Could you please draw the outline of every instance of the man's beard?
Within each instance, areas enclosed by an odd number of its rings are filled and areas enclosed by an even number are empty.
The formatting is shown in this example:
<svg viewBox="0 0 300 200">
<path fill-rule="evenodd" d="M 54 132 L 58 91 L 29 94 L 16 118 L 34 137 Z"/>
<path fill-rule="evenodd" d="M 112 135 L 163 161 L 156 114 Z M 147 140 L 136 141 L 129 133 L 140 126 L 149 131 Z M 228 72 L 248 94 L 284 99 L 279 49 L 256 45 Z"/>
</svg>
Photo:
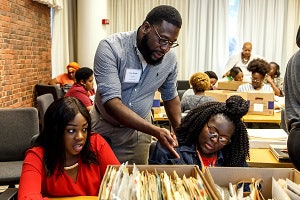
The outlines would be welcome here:
<svg viewBox="0 0 300 200">
<path fill-rule="evenodd" d="M 163 59 L 163 56 L 157 60 L 153 60 L 151 57 L 151 56 L 153 52 L 149 47 L 148 43 L 147 45 L 148 39 L 148 35 L 146 35 L 142 38 L 141 42 L 140 49 L 139 49 L 144 58 L 148 64 L 153 65 L 157 65 L 161 63 Z"/>
</svg>

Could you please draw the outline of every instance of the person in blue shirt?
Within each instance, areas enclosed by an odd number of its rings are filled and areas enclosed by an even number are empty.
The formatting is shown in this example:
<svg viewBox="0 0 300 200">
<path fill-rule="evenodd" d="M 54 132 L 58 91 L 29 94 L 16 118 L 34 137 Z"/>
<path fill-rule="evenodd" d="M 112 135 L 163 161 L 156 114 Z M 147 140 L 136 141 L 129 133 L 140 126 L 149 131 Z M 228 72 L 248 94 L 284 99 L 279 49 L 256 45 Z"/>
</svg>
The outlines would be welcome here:
<svg viewBox="0 0 300 200">
<path fill-rule="evenodd" d="M 193 109 L 182 119 L 182 123 L 176 131 L 179 147 L 175 149 L 180 156 L 180 159 L 177 158 L 161 146 L 160 142 L 157 142 L 156 146 L 150 156 L 149 160 L 149 164 L 196 164 L 203 170 L 203 166 L 216 166 L 239 167 L 247 166 L 246 161 L 249 157 L 249 143 L 247 131 L 245 124 L 240 120 L 248 111 L 248 105 L 246 100 L 239 96 L 234 95 L 228 98 L 225 103 L 219 102 L 209 102 L 201 105 Z"/>
</svg>

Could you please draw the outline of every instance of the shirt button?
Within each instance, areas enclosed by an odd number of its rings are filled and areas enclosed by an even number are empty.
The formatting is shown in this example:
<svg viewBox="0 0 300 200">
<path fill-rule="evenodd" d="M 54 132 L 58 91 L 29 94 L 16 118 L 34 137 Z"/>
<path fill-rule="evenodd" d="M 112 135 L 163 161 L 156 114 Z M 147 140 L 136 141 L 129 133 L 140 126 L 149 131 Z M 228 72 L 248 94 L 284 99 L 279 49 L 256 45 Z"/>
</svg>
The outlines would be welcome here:
<svg viewBox="0 0 300 200">
<path fill-rule="evenodd" d="M 129 106 L 132 106 L 132 103 L 129 103 Z"/>
<path fill-rule="evenodd" d="M 137 91 L 137 89 L 134 89 L 134 91 Z"/>
</svg>

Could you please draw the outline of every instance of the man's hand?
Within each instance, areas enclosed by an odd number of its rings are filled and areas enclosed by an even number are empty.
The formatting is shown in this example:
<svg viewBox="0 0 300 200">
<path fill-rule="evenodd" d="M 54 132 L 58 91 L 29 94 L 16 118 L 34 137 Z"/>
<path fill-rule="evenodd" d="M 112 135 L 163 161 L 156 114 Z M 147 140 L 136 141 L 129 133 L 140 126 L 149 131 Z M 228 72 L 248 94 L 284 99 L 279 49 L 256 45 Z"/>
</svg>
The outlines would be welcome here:
<svg viewBox="0 0 300 200">
<path fill-rule="evenodd" d="M 159 135 L 157 137 L 158 141 L 161 143 L 163 147 L 167 149 L 174 155 L 178 158 L 180 158 L 179 154 L 176 152 L 174 148 L 178 146 L 178 142 L 175 134 L 164 128 L 160 128 Z"/>
</svg>

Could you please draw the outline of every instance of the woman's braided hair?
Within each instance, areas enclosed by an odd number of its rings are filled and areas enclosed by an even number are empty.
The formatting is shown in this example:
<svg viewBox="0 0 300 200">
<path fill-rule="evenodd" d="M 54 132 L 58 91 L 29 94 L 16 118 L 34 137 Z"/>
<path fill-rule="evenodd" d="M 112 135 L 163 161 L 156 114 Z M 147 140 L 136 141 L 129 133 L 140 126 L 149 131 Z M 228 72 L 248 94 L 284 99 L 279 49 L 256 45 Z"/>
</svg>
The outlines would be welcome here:
<svg viewBox="0 0 300 200">
<path fill-rule="evenodd" d="M 234 124 L 235 128 L 234 132 L 231 138 L 231 142 L 222 149 L 222 151 L 224 158 L 224 162 L 223 166 L 243 166 L 245 162 L 249 157 L 249 143 L 247 130 L 245 124 L 240 120 L 248 111 L 249 106 L 246 100 L 239 96 L 233 95 L 226 100 L 226 103 L 216 102 L 209 102 L 201 105 L 191 110 L 182 120 L 181 125 L 177 128 L 176 133 L 178 141 L 180 146 L 183 145 L 188 146 L 195 145 L 195 141 L 197 141 L 202 129 L 212 116 L 220 114 L 224 115 L 226 118 Z"/>
</svg>

